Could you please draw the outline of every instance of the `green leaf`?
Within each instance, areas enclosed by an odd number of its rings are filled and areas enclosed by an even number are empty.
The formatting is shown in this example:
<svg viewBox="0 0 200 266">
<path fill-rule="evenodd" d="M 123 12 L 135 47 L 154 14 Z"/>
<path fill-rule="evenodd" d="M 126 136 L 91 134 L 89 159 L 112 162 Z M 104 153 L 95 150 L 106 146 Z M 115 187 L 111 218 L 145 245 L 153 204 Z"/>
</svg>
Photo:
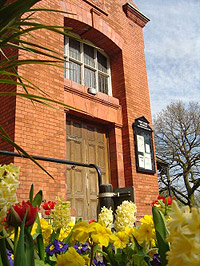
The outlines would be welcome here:
<svg viewBox="0 0 200 266">
<path fill-rule="evenodd" d="M 72 229 L 65 240 L 64 239 L 64 243 L 68 244 L 69 245 L 70 244 L 70 240 L 72 236 L 73 229 Z"/>
<path fill-rule="evenodd" d="M 2 264 L 0 264 L 0 265 L 5 266 L 10 266 L 10 264 L 8 260 L 8 256 L 6 250 L 6 245 L 5 238 L 2 238 L 2 233 L 0 233 L 0 248 L 1 246 L 0 253 L 0 260 Z"/>
<path fill-rule="evenodd" d="M 104 247 L 103 252 L 101 252 L 104 256 L 106 260 L 110 263 L 111 266 L 121 266 L 117 263 L 119 262 L 116 260 L 114 252 L 111 245 L 107 246 L 109 247 Z"/>
<path fill-rule="evenodd" d="M 40 259 L 44 260 L 45 256 L 45 252 L 43 239 L 41 226 L 39 216 L 37 216 L 36 220 L 37 226 L 36 233 L 38 234 L 37 239 L 37 243 L 38 251 Z"/>
<path fill-rule="evenodd" d="M 0 28 L 4 28 L 13 23 L 25 12 L 29 10 L 34 4 L 40 1 L 41 0 L 31 0 L 27 1 L 21 0 L 16 0 L 11 3 L 6 5 L 2 8 L 0 10 Z"/>
<path fill-rule="evenodd" d="M 151 266 L 150 262 L 151 258 L 145 253 L 144 248 L 140 245 L 139 244 L 134 235 L 132 235 L 134 240 L 135 246 L 137 252 L 142 258 L 146 263 L 147 265 Z"/>
<path fill-rule="evenodd" d="M 19 241 L 18 239 L 16 250 L 14 256 L 14 266 L 28 266 L 30 265 L 26 265 L 26 262 L 24 248 L 24 230 L 26 218 L 26 215 L 25 215 L 21 226 L 20 228 L 20 232 Z"/>
<path fill-rule="evenodd" d="M 36 206 L 39 208 L 42 202 L 43 194 L 41 189 L 35 196 L 33 200 L 33 204 L 34 208 Z"/>
<path fill-rule="evenodd" d="M 29 200 L 32 204 L 33 200 L 33 194 L 34 190 L 34 186 L 32 183 L 29 193 Z"/>
<path fill-rule="evenodd" d="M 34 244 L 33 239 L 28 230 L 25 227 L 25 236 L 24 240 L 25 248 L 25 255 L 26 265 L 29 266 L 35 266 L 34 259 Z"/>
<path fill-rule="evenodd" d="M 33 240 L 35 240 L 39 235 L 39 233 L 34 233 L 32 236 Z"/>
<path fill-rule="evenodd" d="M 137 266 L 141 266 L 142 265 L 143 266 L 147 266 L 148 265 L 144 260 L 143 256 L 139 254 L 133 254 L 132 257 L 132 261 L 134 264 L 132 265 Z"/>
<path fill-rule="evenodd" d="M 168 232 L 165 219 L 163 214 L 162 213 L 158 208 L 154 207 L 152 209 L 154 224 L 158 246 L 159 254 L 160 254 L 161 262 L 162 266 L 166 266 L 168 262 L 167 261 L 166 256 L 166 252 L 169 251 L 169 245 L 167 241 L 166 242 L 166 238 L 168 234 Z"/>
<path fill-rule="evenodd" d="M 46 263 L 45 262 L 41 260 L 35 259 L 35 266 L 52 266 L 50 264 Z"/>
</svg>

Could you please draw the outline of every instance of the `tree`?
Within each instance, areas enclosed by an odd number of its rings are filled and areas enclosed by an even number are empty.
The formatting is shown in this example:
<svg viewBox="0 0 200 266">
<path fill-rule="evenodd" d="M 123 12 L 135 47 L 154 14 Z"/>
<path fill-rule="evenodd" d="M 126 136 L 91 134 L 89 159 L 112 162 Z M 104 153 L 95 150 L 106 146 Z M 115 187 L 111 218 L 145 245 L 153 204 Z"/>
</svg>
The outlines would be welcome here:
<svg viewBox="0 0 200 266">
<path fill-rule="evenodd" d="M 199 194 L 200 190 L 200 105 L 196 102 L 191 102 L 187 105 L 180 101 L 178 101 L 167 106 L 166 110 L 163 110 L 155 117 L 154 122 L 155 138 L 156 154 L 163 162 L 168 163 L 169 171 L 165 171 L 166 168 L 161 171 L 159 176 L 160 188 L 162 192 L 171 191 L 182 204 L 192 206 L 195 204 L 195 194 Z"/>
</svg>

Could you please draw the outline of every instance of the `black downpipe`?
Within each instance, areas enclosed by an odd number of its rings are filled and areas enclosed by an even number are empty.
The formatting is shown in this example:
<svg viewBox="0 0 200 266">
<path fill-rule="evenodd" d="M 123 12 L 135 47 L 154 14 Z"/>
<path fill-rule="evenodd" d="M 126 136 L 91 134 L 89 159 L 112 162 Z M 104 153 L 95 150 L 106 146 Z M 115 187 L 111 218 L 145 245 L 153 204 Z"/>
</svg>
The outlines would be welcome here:
<svg viewBox="0 0 200 266">
<path fill-rule="evenodd" d="M 96 165 L 94 164 L 90 164 L 82 163 L 71 161 L 58 159 L 46 157 L 34 155 L 30 155 L 33 159 L 37 160 L 46 161 L 57 163 L 66 164 L 76 166 L 80 166 L 90 168 L 94 168 L 96 171 L 98 175 L 98 188 L 99 186 L 99 189 L 102 184 L 102 176 L 100 168 Z M 25 158 L 29 158 L 28 156 L 21 154 L 20 154 L 16 152 L 12 152 L 1 150 L 0 149 L 0 154 L 10 156 Z"/>
</svg>

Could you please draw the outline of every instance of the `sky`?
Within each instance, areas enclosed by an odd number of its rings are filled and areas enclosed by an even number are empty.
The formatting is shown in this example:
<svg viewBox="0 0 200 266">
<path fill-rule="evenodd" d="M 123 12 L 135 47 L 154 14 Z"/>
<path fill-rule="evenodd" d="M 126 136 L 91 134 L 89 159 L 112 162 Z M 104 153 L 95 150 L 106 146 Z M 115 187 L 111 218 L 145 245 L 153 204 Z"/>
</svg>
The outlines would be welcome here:
<svg viewBox="0 0 200 266">
<path fill-rule="evenodd" d="M 152 113 L 153 117 L 163 109 L 166 109 L 167 105 L 172 102 L 180 100 L 187 104 L 190 101 L 196 101 L 200 102 L 200 0 L 133 0 L 142 13 L 147 16 L 150 20 L 143 29 L 145 46 L 145 56 L 146 60 L 148 81 L 149 87 Z"/>
</svg>

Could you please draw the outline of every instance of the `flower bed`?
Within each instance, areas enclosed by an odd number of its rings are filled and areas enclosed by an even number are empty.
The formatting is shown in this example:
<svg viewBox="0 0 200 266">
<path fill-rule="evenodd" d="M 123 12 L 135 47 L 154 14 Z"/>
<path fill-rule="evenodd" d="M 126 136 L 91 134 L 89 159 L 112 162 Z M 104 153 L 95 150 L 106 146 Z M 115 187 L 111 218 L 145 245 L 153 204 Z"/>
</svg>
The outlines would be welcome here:
<svg viewBox="0 0 200 266">
<path fill-rule="evenodd" d="M 103 207 L 98 217 L 98 221 L 90 221 L 89 223 L 82 221 L 71 222 L 70 211 L 70 203 L 58 198 L 55 202 L 47 201 L 42 204 L 42 191 L 39 191 L 33 198 L 33 185 L 31 188 L 28 202 L 17 203 L 16 193 L 18 184 L 19 169 L 12 164 L 0 167 L 0 217 L 1 221 L 0 234 L 0 266 L 46 266 L 50 265 L 57 266 L 69 266 L 102 265 L 120 266 L 125 265 L 130 266 L 157 265 L 180 266 L 189 265 L 195 266 L 199 265 L 200 258 L 199 254 L 200 246 L 200 210 L 195 208 L 191 210 L 187 207 L 180 209 L 176 201 L 169 198 L 160 197 L 152 203 L 152 208 L 153 216 L 146 215 L 139 221 L 139 225 L 135 227 L 137 208 L 133 202 L 125 201 L 118 207 L 114 216 L 111 209 Z"/>
</svg>

